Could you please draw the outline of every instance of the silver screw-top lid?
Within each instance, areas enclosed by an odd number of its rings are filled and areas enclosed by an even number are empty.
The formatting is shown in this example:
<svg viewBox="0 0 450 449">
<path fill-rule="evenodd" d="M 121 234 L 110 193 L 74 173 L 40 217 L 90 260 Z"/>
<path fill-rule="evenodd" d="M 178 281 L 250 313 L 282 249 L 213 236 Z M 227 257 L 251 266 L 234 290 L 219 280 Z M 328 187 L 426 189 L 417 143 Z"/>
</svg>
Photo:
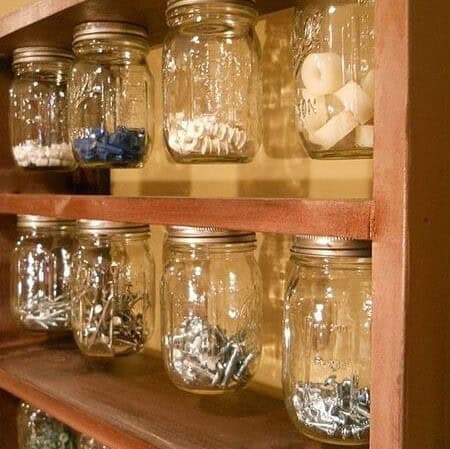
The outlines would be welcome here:
<svg viewBox="0 0 450 449">
<path fill-rule="evenodd" d="M 292 252 L 298 254 L 316 256 L 357 257 L 371 257 L 371 242 L 366 240 L 355 240 L 343 237 L 322 236 L 298 235 L 295 239 L 292 249 Z"/>
<path fill-rule="evenodd" d="M 182 7 L 188 6 L 192 6 L 206 4 L 223 4 L 241 6 L 253 8 L 257 7 L 256 6 L 256 0 L 167 0 L 166 13 L 168 13 L 173 10 Z"/>
<path fill-rule="evenodd" d="M 13 65 L 24 63 L 49 62 L 70 62 L 75 58 L 71 51 L 59 48 L 40 46 L 30 46 L 28 47 L 24 47 L 18 48 L 13 51 Z"/>
<path fill-rule="evenodd" d="M 211 227 L 200 227 L 178 226 L 168 226 L 168 238 L 169 242 L 177 243 L 192 244 L 208 243 L 211 244 L 218 243 L 222 244 L 233 243 L 256 243 L 256 235 L 254 232 L 244 231 L 234 231 Z"/>
<path fill-rule="evenodd" d="M 102 234 L 106 235 L 123 233 L 128 234 L 150 232 L 150 225 L 132 223 L 96 220 L 80 219 L 82 220 L 78 220 L 78 232 L 85 234 Z"/>
<path fill-rule="evenodd" d="M 18 227 L 22 228 L 27 227 L 39 228 L 52 227 L 73 227 L 76 225 L 76 221 L 74 220 L 61 219 L 53 217 L 46 217 L 34 215 L 19 215 L 17 223 Z"/>
<path fill-rule="evenodd" d="M 143 27 L 138 25 L 121 22 L 86 22 L 76 26 L 74 30 L 73 45 L 75 45 L 83 41 L 95 39 L 103 39 L 107 40 L 112 39 L 117 39 L 121 41 L 125 44 L 130 42 L 143 47 L 149 47 L 149 36 L 147 30 Z"/>
</svg>

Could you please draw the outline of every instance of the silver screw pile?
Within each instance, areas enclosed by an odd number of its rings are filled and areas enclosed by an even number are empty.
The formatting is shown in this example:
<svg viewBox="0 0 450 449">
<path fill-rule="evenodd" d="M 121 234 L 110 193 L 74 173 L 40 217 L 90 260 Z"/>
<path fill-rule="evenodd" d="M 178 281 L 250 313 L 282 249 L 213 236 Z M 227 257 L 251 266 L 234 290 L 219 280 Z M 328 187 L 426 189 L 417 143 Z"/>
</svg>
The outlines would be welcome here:
<svg viewBox="0 0 450 449">
<path fill-rule="evenodd" d="M 193 387 L 217 389 L 225 389 L 234 388 L 245 385 L 250 379 L 250 369 L 258 354 L 248 349 L 244 331 L 231 337 L 227 337 L 225 333 L 219 326 L 211 325 L 198 317 L 186 319 L 173 335 L 165 337 L 166 349 L 170 353 L 174 369 L 180 376 L 184 383 Z"/>
<path fill-rule="evenodd" d="M 322 384 L 318 383 L 298 384 L 295 393 L 291 399 L 299 420 L 304 426 L 324 436 L 347 440 L 351 439 L 358 440 L 367 438 L 370 426 L 370 392 L 369 388 L 358 389 L 357 384 L 347 379 L 340 383 L 336 381 L 336 376 L 331 376 Z"/>
</svg>

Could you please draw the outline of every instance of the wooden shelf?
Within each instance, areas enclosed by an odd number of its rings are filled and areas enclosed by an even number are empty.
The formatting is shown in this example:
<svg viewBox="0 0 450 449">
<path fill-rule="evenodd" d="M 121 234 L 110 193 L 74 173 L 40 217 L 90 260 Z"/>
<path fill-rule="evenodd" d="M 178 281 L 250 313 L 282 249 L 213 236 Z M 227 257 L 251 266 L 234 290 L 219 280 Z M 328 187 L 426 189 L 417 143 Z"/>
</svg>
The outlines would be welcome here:
<svg viewBox="0 0 450 449">
<path fill-rule="evenodd" d="M 81 432 L 90 435 L 114 449 L 132 448 L 141 449 L 266 449 L 268 444 L 275 444 L 277 449 L 308 449 L 331 448 L 301 437 L 289 420 L 283 402 L 261 395 L 249 390 L 221 397 L 192 395 L 178 390 L 170 383 L 160 360 L 149 355 L 140 355 L 108 362 L 93 362 L 85 358 L 69 343 L 62 345 L 37 345 L 0 352 L 0 387 L 14 395 L 40 408 Z"/>
<path fill-rule="evenodd" d="M 144 25 L 149 29 L 151 45 L 160 44 L 166 34 L 165 15 L 166 0 L 129 0 L 125 1 L 109 0 L 43 0 L 32 4 L 9 15 L 0 18 L 0 55 L 9 57 L 14 49 L 19 46 L 34 45 L 56 45 L 67 48 L 71 48 L 73 29 L 79 23 L 90 20 L 124 21 Z M 290 7 L 295 4 L 295 0 L 258 0 L 258 7 L 261 15 Z"/>
<path fill-rule="evenodd" d="M 199 226 L 215 226 L 239 230 L 293 234 L 333 235 L 363 239 L 371 239 L 373 202 L 366 200 L 358 200 L 338 201 L 295 199 L 212 199 L 159 197 L 125 197 L 66 195 L 0 194 L 0 214 L 35 214 L 65 218 L 83 218 L 170 225 L 177 224 Z"/>
</svg>

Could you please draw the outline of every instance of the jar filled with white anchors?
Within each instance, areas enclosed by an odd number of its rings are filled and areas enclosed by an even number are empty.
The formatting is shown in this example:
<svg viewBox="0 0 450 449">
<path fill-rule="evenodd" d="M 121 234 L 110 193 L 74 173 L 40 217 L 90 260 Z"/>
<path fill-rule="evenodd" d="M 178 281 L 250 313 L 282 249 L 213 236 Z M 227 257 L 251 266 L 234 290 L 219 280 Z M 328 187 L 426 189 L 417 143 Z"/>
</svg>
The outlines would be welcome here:
<svg viewBox="0 0 450 449">
<path fill-rule="evenodd" d="M 248 162 L 252 160 L 260 146 L 262 130 L 261 116 L 262 84 L 260 61 L 261 53 L 259 41 L 254 28 L 258 16 L 254 0 L 168 0 L 166 12 L 167 23 L 170 29 L 164 44 L 163 67 L 164 135 L 170 152 L 175 161 L 181 163 Z"/>
<path fill-rule="evenodd" d="M 71 260 L 75 245 L 75 222 L 46 217 L 26 215 L 18 217 L 18 239 L 12 255 L 11 266 L 11 293 L 13 314 L 20 325 L 28 329 L 38 331 L 67 331 L 71 329 L 70 283 L 71 273 Z"/>
<path fill-rule="evenodd" d="M 153 142 L 154 114 L 154 81 L 146 61 L 149 48 L 148 33 L 144 28 L 132 24 L 116 22 L 87 22 L 77 26 L 74 31 L 73 48 L 76 58 L 71 71 L 69 86 L 69 132 L 74 154 L 80 166 L 85 167 L 128 168 L 143 167 Z"/>
<path fill-rule="evenodd" d="M 90 220 L 79 220 L 78 225 L 78 248 L 74 253 L 72 269 L 73 273 L 71 290 L 72 302 L 72 324 L 75 341 L 84 355 L 95 357 L 109 357 L 130 355 L 141 350 L 154 329 L 154 264 L 149 245 L 150 235 L 150 227 L 146 225 Z"/>
<path fill-rule="evenodd" d="M 294 22 L 294 31 L 292 39 L 297 96 L 296 106 L 298 127 L 305 147 L 311 157 L 315 159 L 344 159 L 369 158 L 373 156 L 374 134 L 374 12 L 375 0 L 304 0 L 298 2 Z"/>
<path fill-rule="evenodd" d="M 211 228 L 196 228 L 177 226 L 170 227 L 165 252 L 165 262 L 161 290 L 161 310 L 162 344 L 165 366 L 171 380 L 178 388 L 201 394 L 219 394 L 246 386 L 256 371 L 260 359 L 262 340 L 262 286 L 261 275 L 253 253 L 256 247 L 256 237 L 254 233 L 229 231 Z"/>
<path fill-rule="evenodd" d="M 286 406 L 292 419 L 300 431 L 310 438 L 331 444 L 354 445 L 365 444 L 369 441 L 370 413 L 371 328 L 372 314 L 371 267 L 371 242 L 329 237 L 298 236 L 293 246 L 285 301 L 283 359 L 283 382 Z"/>
<path fill-rule="evenodd" d="M 23 47 L 15 50 L 13 54 L 13 65 L 14 77 L 10 90 L 10 103 L 9 112 L 10 130 L 13 155 L 16 165 L 24 169 L 45 170 L 75 169 L 75 163 L 68 137 L 67 120 L 67 78 L 73 58 L 72 52 L 61 49 L 49 47 Z"/>
</svg>

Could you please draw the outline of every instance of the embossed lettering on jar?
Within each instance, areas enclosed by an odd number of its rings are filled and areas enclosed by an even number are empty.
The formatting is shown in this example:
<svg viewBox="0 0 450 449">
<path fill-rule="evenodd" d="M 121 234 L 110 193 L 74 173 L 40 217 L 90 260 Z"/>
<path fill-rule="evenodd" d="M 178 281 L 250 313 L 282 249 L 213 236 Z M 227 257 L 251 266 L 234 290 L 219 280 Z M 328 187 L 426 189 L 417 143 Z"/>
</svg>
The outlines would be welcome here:
<svg viewBox="0 0 450 449">
<path fill-rule="evenodd" d="M 370 369 L 372 304 L 371 281 L 371 242 L 348 240 L 330 237 L 317 237 L 301 236 L 296 239 L 292 252 L 285 304 L 283 356 L 283 380 L 286 406 L 293 421 L 301 432 L 311 438 L 333 444 L 353 445 L 366 444 L 369 439 L 370 417 Z"/>
<path fill-rule="evenodd" d="M 11 293 L 13 314 L 20 325 L 31 330 L 40 331 L 65 331 L 71 329 L 70 300 L 71 259 L 75 246 L 75 222 L 59 220 L 54 218 L 34 216 L 18 216 L 18 239 L 11 260 Z"/>
<path fill-rule="evenodd" d="M 204 394 L 219 394 L 244 387 L 250 381 L 258 366 L 261 351 L 262 289 L 261 275 L 254 256 L 256 237 L 253 233 L 235 232 L 209 228 L 170 227 L 165 251 L 165 266 L 162 279 L 161 296 L 161 307 L 162 345 L 166 370 L 174 384 L 181 389 Z"/>
<path fill-rule="evenodd" d="M 374 10 L 375 0 L 332 0 L 326 1 L 308 0 L 299 2 L 296 9 L 292 42 L 294 53 L 295 74 L 297 90 L 297 123 L 305 147 L 312 158 L 323 159 L 370 158 L 373 154 L 374 136 Z"/>
<path fill-rule="evenodd" d="M 254 27 L 257 17 L 254 0 L 193 0 L 168 0 L 166 16 L 170 30 L 164 45 L 163 70 L 164 120 L 164 134 L 170 152 L 175 161 L 187 163 L 234 162 L 247 162 L 252 160 L 261 143 L 261 108 L 262 84 L 260 62 L 261 55 L 260 46 Z"/>
<path fill-rule="evenodd" d="M 14 50 L 13 65 L 14 77 L 10 90 L 10 100 L 9 115 L 12 150 L 16 165 L 24 169 L 43 170 L 66 170 L 76 168 L 68 136 L 67 121 L 68 104 L 67 93 L 67 78 L 73 58 L 72 52 L 61 49 L 49 47 L 24 47 Z"/>
<path fill-rule="evenodd" d="M 71 72 L 69 87 L 70 102 L 69 115 L 70 137 L 75 157 L 81 166 L 118 168 L 137 167 L 143 166 L 153 142 L 154 100 L 154 81 L 146 62 L 149 47 L 146 29 L 134 25 L 114 22 L 89 22 L 77 26 L 74 33 L 73 50 L 76 56 L 76 60 Z"/>
<path fill-rule="evenodd" d="M 96 357 L 109 357 L 130 355 L 141 350 L 154 329 L 154 265 L 149 246 L 149 226 L 90 220 L 79 220 L 78 225 L 79 246 L 73 257 L 72 309 L 74 338 L 81 351 L 86 355 Z"/>
</svg>

